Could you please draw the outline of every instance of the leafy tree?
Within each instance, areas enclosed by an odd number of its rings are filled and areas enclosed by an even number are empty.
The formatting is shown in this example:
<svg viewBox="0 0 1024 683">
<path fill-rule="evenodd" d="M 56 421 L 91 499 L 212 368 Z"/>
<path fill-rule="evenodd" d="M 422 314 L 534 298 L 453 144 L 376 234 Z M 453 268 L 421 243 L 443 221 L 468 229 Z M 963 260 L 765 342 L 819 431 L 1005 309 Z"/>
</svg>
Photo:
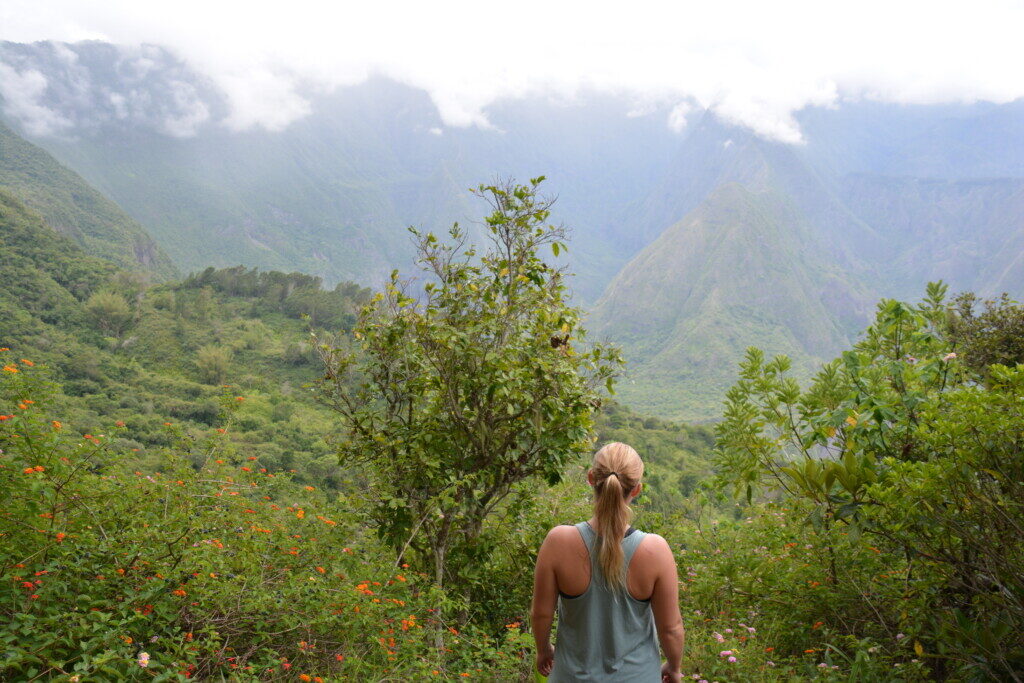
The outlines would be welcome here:
<svg viewBox="0 0 1024 683">
<path fill-rule="evenodd" d="M 881 301 L 875 321 L 855 347 L 824 367 L 805 391 L 787 374 L 788 362 L 783 356 L 766 363 L 760 350 L 751 349 L 741 367 L 741 380 L 729 391 L 723 420 L 717 428 L 720 480 L 750 497 L 764 485 L 785 498 L 812 508 L 808 520 L 829 539 L 838 525 L 853 544 L 844 558 L 831 544 L 827 549 L 827 578 L 832 590 L 840 590 L 848 563 L 858 561 L 857 547 L 887 546 L 894 553 L 890 562 L 906 571 L 899 628 L 914 634 L 915 653 L 932 657 L 934 674 L 949 675 L 954 664 L 972 676 L 1016 679 L 1024 662 L 1024 586 L 1018 569 L 1024 559 L 1024 510 L 1021 485 L 1024 462 L 1024 419 L 1019 398 L 1024 388 L 1024 369 L 977 368 L 992 377 L 988 389 L 952 353 L 944 284 L 932 283 L 922 304 Z"/>
<path fill-rule="evenodd" d="M 100 291 L 90 296 L 86 303 L 86 309 L 102 332 L 110 336 L 120 337 L 127 329 L 133 320 L 134 314 L 130 306 L 123 296 L 109 291 Z"/>
<path fill-rule="evenodd" d="M 1004 294 L 998 299 L 981 301 L 974 293 L 966 292 L 955 299 L 949 323 L 949 335 L 964 363 L 980 375 L 986 376 L 988 367 L 995 364 L 1010 366 L 1024 363 L 1024 308 Z"/>
<path fill-rule="evenodd" d="M 465 589 L 487 552 L 483 522 L 501 506 L 514 510 L 529 507 L 539 481 L 555 484 L 568 466 L 591 447 L 594 417 L 605 389 L 610 392 L 622 358 L 615 347 L 598 344 L 584 348 L 580 312 L 566 303 L 565 273 L 544 262 L 540 250 L 548 246 L 556 256 L 563 247 L 564 229 L 547 224 L 552 201 L 537 196 L 540 177 L 525 185 L 509 183 L 479 187 L 474 193 L 488 202 L 493 211 L 485 220 L 490 249 L 479 256 L 458 224 L 451 227 L 449 244 L 413 229 L 421 265 L 427 278 L 417 299 L 411 283 L 394 272 L 388 286 L 362 311 L 351 346 L 322 347 L 327 368 L 322 396 L 339 413 L 344 436 L 339 452 L 343 462 L 368 462 L 374 518 L 380 533 L 405 558 L 431 569 L 436 584 Z"/>
</svg>

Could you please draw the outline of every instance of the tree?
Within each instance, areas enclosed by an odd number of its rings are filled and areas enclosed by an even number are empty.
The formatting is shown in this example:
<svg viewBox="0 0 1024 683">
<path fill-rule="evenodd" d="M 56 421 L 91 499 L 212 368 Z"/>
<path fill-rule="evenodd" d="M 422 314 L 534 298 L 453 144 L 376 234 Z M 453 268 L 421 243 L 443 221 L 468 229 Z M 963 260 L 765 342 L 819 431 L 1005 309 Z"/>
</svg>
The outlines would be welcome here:
<svg viewBox="0 0 1024 683">
<path fill-rule="evenodd" d="M 967 292 L 957 297 L 954 301 L 949 323 L 949 335 L 963 363 L 983 377 L 987 377 L 989 366 L 996 364 L 1011 366 L 1024 363 L 1024 307 L 1011 300 L 1005 292 L 999 299 L 980 301 L 973 293 Z M 977 310 L 980 303 L 983 310 Z"/>
<path fill-rule="evenodd" d="M 493 212 L 485 219 L 489 248 L 482 256 L 466 244 L 468 235 L 456 223 L 449 231 L 451 241 L 443 245 L 435 235 L 411 229 L 426 279 L 414 297 L 413 283 L 392 272 L 390 283 L 362 310 L 350 346 L 320 346 L 327 369 L 321 396 L 341 417 L 343 436 L 339 454 L 344 463 L 357 461 L 369 464 L 374 517 L 380 534 L 396 549 L 399 559 L 430 569 L 438 586 L 455 585 L 464 590 L 487 517 L 501 506 L 529 506 L 539 482 L 558 483 L 567 467 L 592 447 L 593 416 L 623 362 L 616 347 L 599 344 L 584 347 L 580 312 L 566 302 L 565 272 L 542 261 L 540 251 L 548 246 L 556 257 L 564 247 L 565 229 L 547 224 L 552 201 L 537 196 L 540 177 L 523 186 L 510 182 L 480 187 L 473 193 L 487 201 Z"/>
<path fill-rule="evenodd" d="M 93 294 L 87 301 L 85 307 L 88 312 L 92 317 L 100 331 L 110 336 L 120 337 L 131 323 L 134 317 L 134 313 L 125 298 L 117 293 L 106 291 L 101 291 Z"/>
<path fill-rule="evenodd" d="M 857 550 L 888 551 L 891 570 L 906 574 L 899 617 L 888 617 L 914 638 L 916 655 L 928 652 L 935 676 L 944 677 L 956 665 L 972 679 L 1019 680 L 1024 661 L 1024 580 L 1019 569 L 1024 559 L 1024 417 L 1020 397 L 1024 389 L 1024 368 L 961 364 L 949 333 L 952 310 L 945 302 L 945 285 L 932 283 L 922 304 L 881 301 L 875 321 L 855 347 L 821 369 L 809 388 L 802 390 L 787 373 L 789 362 L 782 356 L 766 363 L 760 350 L 750 349 L 736 385 L 728 392 L 724 418 L 717 428 L 717 462 L 722 484 L 730 485 L 748 497 L 762 485 L 811 512 L 807 520 L 827 538 L 845 543 L 849 554 L 843 558 L 829 545 L 826 571 L 830 590 L 842 583 L 842 571 L 858 560 Z M 1006 349 L 1009 336 L 984 330 L 999 325 L 977 325 L 969 348 Z M 1003 358 L 994 352 L 981 358 Z"/>
<path fill-rule="evenodd" d="M 208 384 L 224 384 L 229 370 L 232 353 L 230 348 L 218 346 L 214 344 L 208 344 L 198 349 L 195 362 L 203 381 Z"/>
</svg>

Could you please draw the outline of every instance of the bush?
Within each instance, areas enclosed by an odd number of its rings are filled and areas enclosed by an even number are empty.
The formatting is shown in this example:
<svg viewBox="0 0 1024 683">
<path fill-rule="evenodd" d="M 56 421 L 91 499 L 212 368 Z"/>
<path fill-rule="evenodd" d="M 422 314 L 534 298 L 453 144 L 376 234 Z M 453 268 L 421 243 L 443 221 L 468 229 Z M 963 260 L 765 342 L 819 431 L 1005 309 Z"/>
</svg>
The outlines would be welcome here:
<svg viewBox="0 0 1024 683">
<path fill-rule="evenodd" d="M 785 556 L 741 573 L 763 582 L 744 590 L 762 598 L 761 606 L 778 603 L 805 623 L 816 609 L 822 632 L 834 634 L 830 644 L 852 659 L 851 643 L 874 642 L 906 664 L 920 664 L 930 677 L 972 680 L 1017 679 L 1024 668 L 1024 580 L 1019 569 L 1024 563 L 1024 441 L 1024 367 L 965 367 L 952 350 L 943 285 L 932 284 L 922 304 L 882 301 L 875 321 L 854 349 L 824 367 L 805 391 L 787 374 L 788 361 L 781 357 L 768 362 L 753 348 L 741 368 L 741 379 L 729 393 L 724 419 L 718 428 L 720 481 L 751 499 L 760 487 L 802 515 L 817 539 L 806 541 L 816 549 L 798 568 Z M 792 601 L 793 585 L 779 579 L 806 569 L 819 597 L 801 603 Z M 753 538 L 771 538 L 763 528 Z"/>
<path fill-rule="evenodd" d="M 229 348 L 209 344 L 198 349 L 195 362 L 202 381 L 208 384 L 219 385 L 225 383 L 230 367 L 232 352 Z"/>
<path fill-rule="evenodd" d="M 277 679 L 292 675 L 360 680 L 385 675 L 398 680 L 419 680 L 435 674 L 514 680 L 524 671 L 523 638 L 517 626 L 487 634 L 472 626 L 449 638 L 445 654 L 434 649 L 434 634 L 445 626 L 433 617 L 439 609 L 462 609 L 423 576 L 408 573 L 358 522 L 351 501 L 293 483 L 288 475 L 268 469 L 257 454 L 236 451 L 227 436 L 231 422 L 205 433 L 184 434 L 174 424 L 163 427 L 175 447 L 129 457 L 116 444 L 129 425 L 113 425 L 83 436 L 53 418 L 53 390 L 30 365 L 4 356 L 0 382 L 0 494 L 6 502 L 0 520 L 0 554 L 5 558 L 0 579 L 0 676 L 10 679 L 44 678 L 57 680 L 223 678 Z"/>
</svg>

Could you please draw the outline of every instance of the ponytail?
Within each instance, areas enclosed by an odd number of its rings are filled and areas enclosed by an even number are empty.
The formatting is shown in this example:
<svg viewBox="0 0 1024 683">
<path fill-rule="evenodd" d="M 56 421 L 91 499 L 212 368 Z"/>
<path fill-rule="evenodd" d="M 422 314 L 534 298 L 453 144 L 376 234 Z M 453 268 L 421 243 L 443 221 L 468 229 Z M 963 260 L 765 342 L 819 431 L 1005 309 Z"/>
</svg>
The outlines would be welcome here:
<svg viewBox="0 0 1024 683">
<path fill-rule="evenodd" d="M 617 592 L 625 588 L 626 574 L 621 543 L 632 517 L 632 512 L 628 503 L 628 495 L 640 482 L 643 472 L 643 464 L 635 450 L 625 444 L 615 442 L 605 445 L 595 456 L 591 472 L 594 484 L 594 515 L 596 522 L 598 564 L 607 586 Z"/>
</svg>

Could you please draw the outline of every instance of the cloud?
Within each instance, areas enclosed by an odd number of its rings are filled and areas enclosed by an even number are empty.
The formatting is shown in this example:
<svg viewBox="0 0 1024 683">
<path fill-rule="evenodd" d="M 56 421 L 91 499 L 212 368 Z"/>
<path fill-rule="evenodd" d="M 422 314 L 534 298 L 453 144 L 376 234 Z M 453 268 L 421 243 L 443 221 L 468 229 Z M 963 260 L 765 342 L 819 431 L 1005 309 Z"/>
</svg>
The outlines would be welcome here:
<svg viewBox="0 0 1024 683">
<path fill-rule="evenodd" d="M 799 0 L 637 1 L 626 5 L 577 0 L 518 0 L 514 6 L 458 0 L 431 4 L 381 0 L 372 3 L 245 0 L 152 0 L 6 0 L 0 8 L 0 37 L 13 40 L 102 38 L 120 44 L 153 43 L 170 47 L 227 95 L 226 123 L 236 129 L 260 127 L 275 131 L 310 113 L 309 94 L 359 82 L 375 72 L 428 90 L 447 125 L 488 127 L 487 107 L 497 99 L 535 94 L 569 96 L 584 89 L 625 93 L 642 102 L 657 101 L 709 109 L 766 137 L 791 142 L 803 140 L 794 113 L 807 106 L 832 106 L 847 100 L 871 99 L 907 103 L 1009 101 L 1024 96 L 1024 43 L 1017 34 L 1024 23 L 1024 5 L 1013 0 L 977 0 L 968 6 L 957 0 L 836 0 Z M 686 120 L 675 108 L 665 124 L 678 129 Z"/>
<path fill-rule="evenodd" d="M 196 134 L 199 127 L 210 119 L 210 111 L 206 103 L 202 101 L 196 89 L 192 84 L 181 81 L 171 81 L 169 93 L 174 105 L 171 111 L 167 112 L 162 119 L 162 130 L 173 137 L 184 138 L 192 137 Z"/>
<path fill-rule="evenodd" d="M 258 126 L 270 131 L 279 131 L 311 112 L 310 102 L 297 92 L 295 79 L 263 67 L 232 71 L 219 74 L 218 83 L 223 89 L 230 106 L 230 113 L 225 122 L 228 127 L 237 131 L 247 130 Z"/>
<path fill-rule="evenodd" d="M 28 70 L 21 72 L 6 64 L 0 62 L 0 96 L 3 100 L 3 110 L 6 115 L 23 122 L 28 133 L 35 136 L 51 136 L 59 134 L 72 126 L 72 122 L 57 112 L 40 103 L 40 99 L 47 89 L 47 80 L 43 74 L 36 70 Z"/>
<path fill-rule="evenodd" d="M 667 123 L 670 129 L 677 133 L 681 132 L 687 127 L 688 123 L 687 117 L 693 110 L 693 106 L 688 102 L 682 102 L 673 107 L 669 114 Z"/>
<path fill-rule="evenodd" d="M 6 116 L 18 121 L 32 135 L 43 137 L 71 135 L 111 124 L 131 123 L 174 137 L 192 137 L 205 124 L 213 119 L 211 108 L 224 96 L 204 86 L 204 78 L 190 70 L 166 51 L 152 46 L 120 47 L 98 43 L 63 44 L 49 42 L 26 45 L 0 43 L 0 96 Z"/>
</svg>

